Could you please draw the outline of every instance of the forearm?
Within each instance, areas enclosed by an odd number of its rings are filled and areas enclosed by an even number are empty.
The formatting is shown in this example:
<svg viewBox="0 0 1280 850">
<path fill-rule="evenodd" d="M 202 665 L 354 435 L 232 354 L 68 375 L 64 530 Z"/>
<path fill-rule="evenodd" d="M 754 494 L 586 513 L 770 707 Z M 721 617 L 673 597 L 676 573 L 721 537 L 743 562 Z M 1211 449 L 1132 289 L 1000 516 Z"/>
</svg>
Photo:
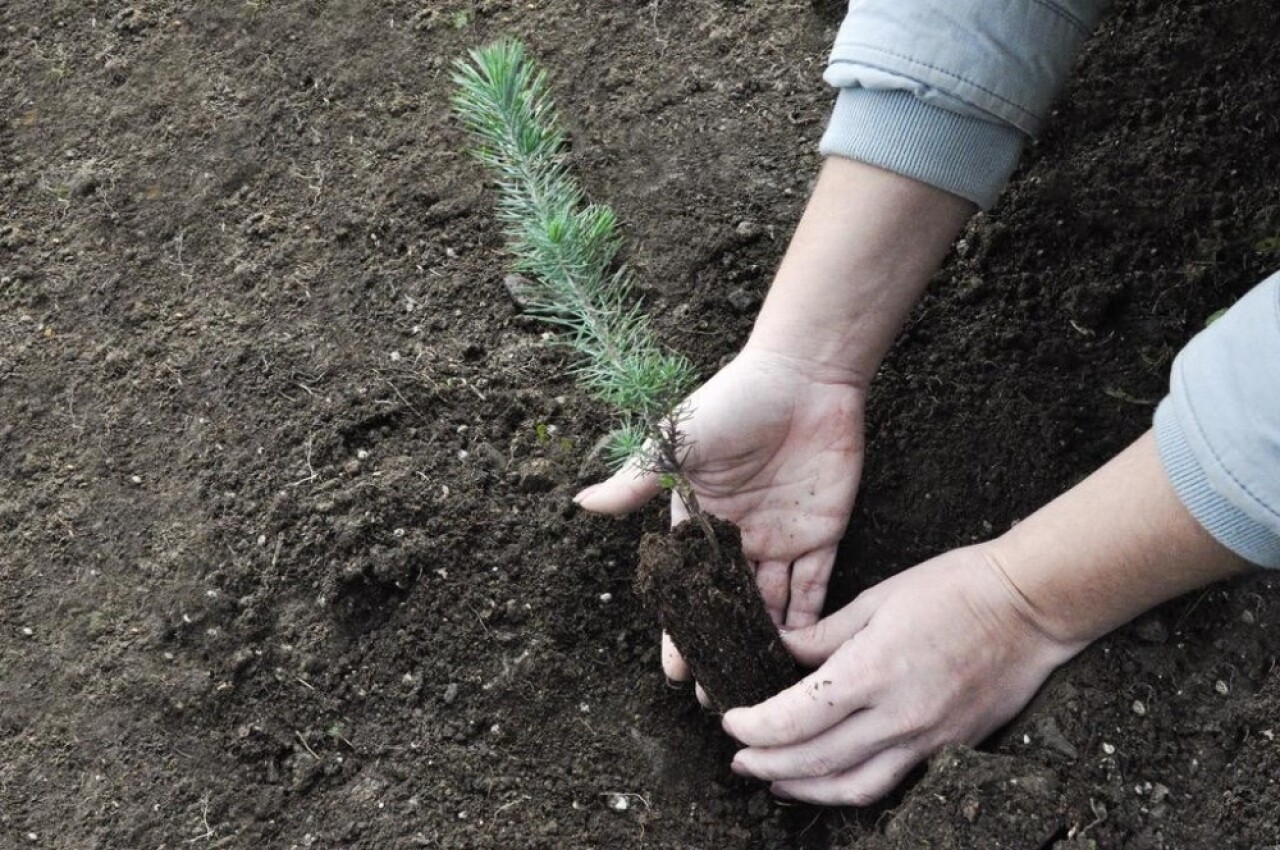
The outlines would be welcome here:
<svg viewBox="0 0 1280 850">
<path fill-rule="evenodd" d="M 1203 585 L 1244 572 L 1249 565 L 1208 534 L 1179 500 L 1161 464 L 1150 431 L 1097 472 L 987 546 L 992 559 L 1025 607 L 1025 615 L 1052 638 L 1064 644 L 1082 646 L 1162 602 Z"/>
<path fill-rule="evenodd" d="M 827 161 L 746 345 L 804 361 L 820 374 L 866 386 L 912 308 L 963 226 L 976 209 L 971 202 L 932 186 L 856 161 L 831 156 Z"/>
</svg>

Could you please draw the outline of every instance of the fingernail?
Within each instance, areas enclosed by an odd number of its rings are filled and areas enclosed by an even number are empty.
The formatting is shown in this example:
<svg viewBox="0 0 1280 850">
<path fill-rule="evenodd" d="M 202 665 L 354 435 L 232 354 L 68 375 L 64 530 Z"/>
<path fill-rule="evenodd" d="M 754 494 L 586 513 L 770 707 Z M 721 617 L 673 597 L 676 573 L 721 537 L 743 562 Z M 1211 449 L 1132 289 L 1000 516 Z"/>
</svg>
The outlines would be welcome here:
<svg viewBox="0 0 1280 850">
<path fill-rule="evenodd" d="M 578 493 L 573 498 L 573 502 L 580 505 L 583 500 L 599 490 L 602 484 L 595 484 L 584 489 Z"/>
</svg>

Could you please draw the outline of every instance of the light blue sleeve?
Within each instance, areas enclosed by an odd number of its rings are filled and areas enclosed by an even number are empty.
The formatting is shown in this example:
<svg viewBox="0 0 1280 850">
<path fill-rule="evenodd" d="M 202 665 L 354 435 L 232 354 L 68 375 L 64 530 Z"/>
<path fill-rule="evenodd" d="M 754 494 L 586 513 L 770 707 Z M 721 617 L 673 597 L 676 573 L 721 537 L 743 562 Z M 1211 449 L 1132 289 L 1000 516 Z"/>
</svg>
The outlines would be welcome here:
<svg viewBox="0 0 1280 850">
<path fill-rule="evenodd" d="M 1024 142 L 1039 130 L 1082 45 L 1109 0 L 1019 0 L 997 3 L 974 0 L 851 0 L 823 77 L 841 91 L 821 147 L 823 153 L 859 160 L 917 179 L 973 201 L 983 208 L 992 206 L 1017 164 Z"/>
<path fill-rule="evenodd" d="M 1265 567 L 1280 568 L 1280 272 L 1259 285 L 1190 342 L 1176 358 L 1172 372 L 1170 393 L 1155 414 L 1155 433 L 1161 460 L 1181 501 L 1216 540 L 1249 561 Z"/>
</svg>

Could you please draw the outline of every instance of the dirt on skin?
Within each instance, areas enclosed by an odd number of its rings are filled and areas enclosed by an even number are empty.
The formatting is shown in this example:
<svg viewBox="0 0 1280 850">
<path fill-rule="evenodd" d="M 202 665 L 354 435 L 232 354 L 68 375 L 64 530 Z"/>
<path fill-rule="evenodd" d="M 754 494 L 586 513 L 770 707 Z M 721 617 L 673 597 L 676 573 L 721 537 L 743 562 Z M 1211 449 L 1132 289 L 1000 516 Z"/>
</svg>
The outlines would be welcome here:
<svg viewBox="0 0 1280 850">
<path fill-rule="evenodd" d="M 1178 599 L 1091 647 L 1052 678 L 1034 704 L 981 753 L 953 752 L 878 809 L 837 811 L 782 804 L 727 770 L 733 747 L 685 689 L 669 689 L 659 670 L 657 627 L 630 592 L 640 532 L 663 529 L 662 510 L 618 522 L 580 514 L 569 495 L 604 472 L 594 452 L 606 414 L 580 398 L 561 358 L 508 300 L 492 199 L 447 108 L 449 61 L 500 34 L 520 35 L 548 69 L 573 133 L 573 164 L 593 196 L 618 207 L 660 334 L 710 373 L 741 344 L 817 170 L 816 144 L 833 98 L 819 77 L 841 13 L 837 2 L 571 2 L 567 0 L 120 2 L 10 0 L 0 6 L 0 846 L 43 848 L 573 848 L 868 847 L 1251 848 L 1280 844 L 1278 582 L 1260 575 Z M 1147 427 L 1176 351 L 1218 311 L 1280 264 L 1280 53 L 1267 0 L 1120 0 L 1091 43 L 1050 124 L 997 209 L 975 218 L 878 376 L 870 402 L 868 468 L 840 565 L 836 599 L 950 547 L 992 536 L 1078 480 Z"/>
</svg>

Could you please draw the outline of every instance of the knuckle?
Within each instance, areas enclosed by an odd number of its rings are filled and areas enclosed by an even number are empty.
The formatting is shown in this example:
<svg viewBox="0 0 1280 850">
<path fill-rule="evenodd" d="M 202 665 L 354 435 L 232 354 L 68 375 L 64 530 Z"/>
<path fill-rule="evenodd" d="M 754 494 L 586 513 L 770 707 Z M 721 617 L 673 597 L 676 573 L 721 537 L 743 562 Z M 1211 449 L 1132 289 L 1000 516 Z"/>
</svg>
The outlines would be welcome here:
<svg viewBox="0 0 1280 850">
<path fill-rule="evenodd" d="M 883 796 L 883 792 L 855 782 L 851 782 L 844 785 L 839 791 L 837 803 L 843 805 L 854 807 L 866 807 L 875 803 Z"/>
<path fill-rule="evenodd" d="M 792 582 L 792 588 L 793 594 L 806 600 L 816 599 L 820 601 L 825 595 L 827 583 L 815 576 L 796 576 Z"/>
<path fill-rule="evenodd" d="M 839 669 L 845 674 L 841 678 L 841 688 L 851 690 L 856 688 L 861 692 L 871 692 L 883 677 L 885 666 L 881 659 L 881 652 L 873 647 L 856 642 L 847 642 L 840 650 Z"/>
<path fill-rule="evenodd" d="M 904 737 L 916 737 L 936 726 L 937 718 L 932 706 L 916 703 L 910 703 L 898 709 L 895 725 L 900 735 Z"/>
<path fill-rule="evenodd" d="M 797 767 L 799 776 L 810 777 L 823 777 L 835 772 L 839 767 L 829 754 L 811 751 L 804 754 L 799 761 Z"/>
<path fill-rule="evenodd" d="M 790 711 L 775 711 L 767 714 L 762 718 L 759 725 L 762 738 L 774 743 L 794 742 L 800 738 L 800 726 L 794 713 Z"/>
</svg>

